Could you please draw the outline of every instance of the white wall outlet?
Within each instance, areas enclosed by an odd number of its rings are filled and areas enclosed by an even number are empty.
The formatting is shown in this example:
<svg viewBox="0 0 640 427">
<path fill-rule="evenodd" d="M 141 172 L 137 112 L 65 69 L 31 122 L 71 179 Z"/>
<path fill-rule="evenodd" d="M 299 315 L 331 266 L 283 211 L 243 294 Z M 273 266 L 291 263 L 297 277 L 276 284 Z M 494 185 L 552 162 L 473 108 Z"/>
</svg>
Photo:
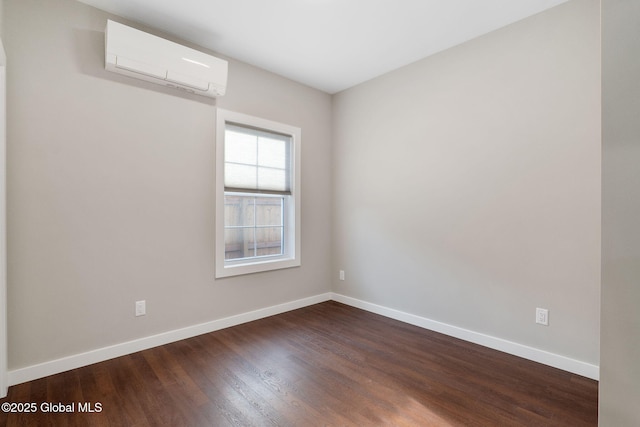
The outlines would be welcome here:
<svg viewBox="0 0 640 427">
<path fill-rule="evenodd" d="M 345 274 L 344 270 L 340 270 L 339 273 L 339 279 L 342 281 L 346 280 L 345 279 Z"/>
<path fill-rule="evenodd" d="M 538 308 L 536 308 L 536 323 L 539 324 L 543 325 L 548 326 L 549 322 L 549 313 L 548 309 Z"/>
<path fill-rule="evenodd" d="M 136 317 L 146 315 L 146 303 L 145 299 L 140 301 L 136 301 L 135 304 L 135 315 Z"/>
</svg>

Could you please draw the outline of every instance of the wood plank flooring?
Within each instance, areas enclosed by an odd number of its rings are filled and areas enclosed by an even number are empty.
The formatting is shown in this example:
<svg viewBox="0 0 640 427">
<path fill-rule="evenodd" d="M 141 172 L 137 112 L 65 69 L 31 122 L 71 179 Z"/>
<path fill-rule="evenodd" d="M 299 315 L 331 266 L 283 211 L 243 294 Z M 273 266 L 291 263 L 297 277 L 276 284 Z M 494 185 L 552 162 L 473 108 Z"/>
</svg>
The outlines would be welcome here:
<svg viewBox="0 0 640 427">
<path fill-rule="evenodd" d="M 333 302 L 312 306 L 11 387 L 7 398 L 0 400 L 15 407 L 20 403 L 35 403 L 36 413 L 0 413 L 0 425 L 15 426 L 457 426 L 597 426 L 597 385 L 595 381 Z M 43 412 L 57 409 L 53 404 L 74 405 L 71 412 Z"/>
</svg>

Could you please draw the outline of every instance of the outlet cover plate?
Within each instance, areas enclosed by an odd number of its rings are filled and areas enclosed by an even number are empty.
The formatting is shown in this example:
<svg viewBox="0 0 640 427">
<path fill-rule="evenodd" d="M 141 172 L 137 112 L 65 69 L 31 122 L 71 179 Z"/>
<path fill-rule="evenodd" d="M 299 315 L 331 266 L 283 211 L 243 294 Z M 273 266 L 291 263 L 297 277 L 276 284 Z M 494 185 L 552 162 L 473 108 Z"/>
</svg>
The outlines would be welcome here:
<svg viewBox="0 0 640 427">
<path fill-rule="evenodd" d="M 136 301 L 135 304 L 135 315 L 136 317 L 146 315 L 146 303 L 145 299 L 140 301 Z"/>
<path fill-rule="evenodd" d="M 549 325 L 549 313 L 548 309 L 540 308 L 536 308 L 536 323 L 539 324 L 547 326 Z"/>
</svg>

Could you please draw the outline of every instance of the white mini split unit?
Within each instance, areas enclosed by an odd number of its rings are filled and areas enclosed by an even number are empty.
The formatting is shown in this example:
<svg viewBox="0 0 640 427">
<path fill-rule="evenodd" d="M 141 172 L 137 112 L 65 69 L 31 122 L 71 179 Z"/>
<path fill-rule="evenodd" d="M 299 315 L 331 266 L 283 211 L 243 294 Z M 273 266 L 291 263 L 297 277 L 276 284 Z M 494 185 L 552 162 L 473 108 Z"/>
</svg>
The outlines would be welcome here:
<svg viewBox="0 0 640 427">
<path fill-rule="evenodd" d="M 228 67 L 227 61 L 215 57 L 144 32 L 113 21 L 108 20 L 105 32 L 105 68 L 110 71 L 158 84 L 184 90 L 188 92 L 210 97 L 224 96 L 226 90 Z"/>
</svg>

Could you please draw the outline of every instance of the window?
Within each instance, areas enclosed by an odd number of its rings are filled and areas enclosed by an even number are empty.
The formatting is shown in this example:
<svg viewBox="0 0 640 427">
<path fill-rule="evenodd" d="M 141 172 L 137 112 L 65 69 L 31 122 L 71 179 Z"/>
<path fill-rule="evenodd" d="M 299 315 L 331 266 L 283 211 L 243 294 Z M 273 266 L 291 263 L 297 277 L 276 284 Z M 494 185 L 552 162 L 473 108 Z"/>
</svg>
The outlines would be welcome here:
<svg viewBox="0 0 640 427">
<path fill-rule="evenodd" d="M 300 156 L 300 128 L 225 110 L 217 109 L 216 161 L 216 277 L 224 277 L 298 266 L 300 265 L 300 178 L 299 174 Z"/>
</svg>

